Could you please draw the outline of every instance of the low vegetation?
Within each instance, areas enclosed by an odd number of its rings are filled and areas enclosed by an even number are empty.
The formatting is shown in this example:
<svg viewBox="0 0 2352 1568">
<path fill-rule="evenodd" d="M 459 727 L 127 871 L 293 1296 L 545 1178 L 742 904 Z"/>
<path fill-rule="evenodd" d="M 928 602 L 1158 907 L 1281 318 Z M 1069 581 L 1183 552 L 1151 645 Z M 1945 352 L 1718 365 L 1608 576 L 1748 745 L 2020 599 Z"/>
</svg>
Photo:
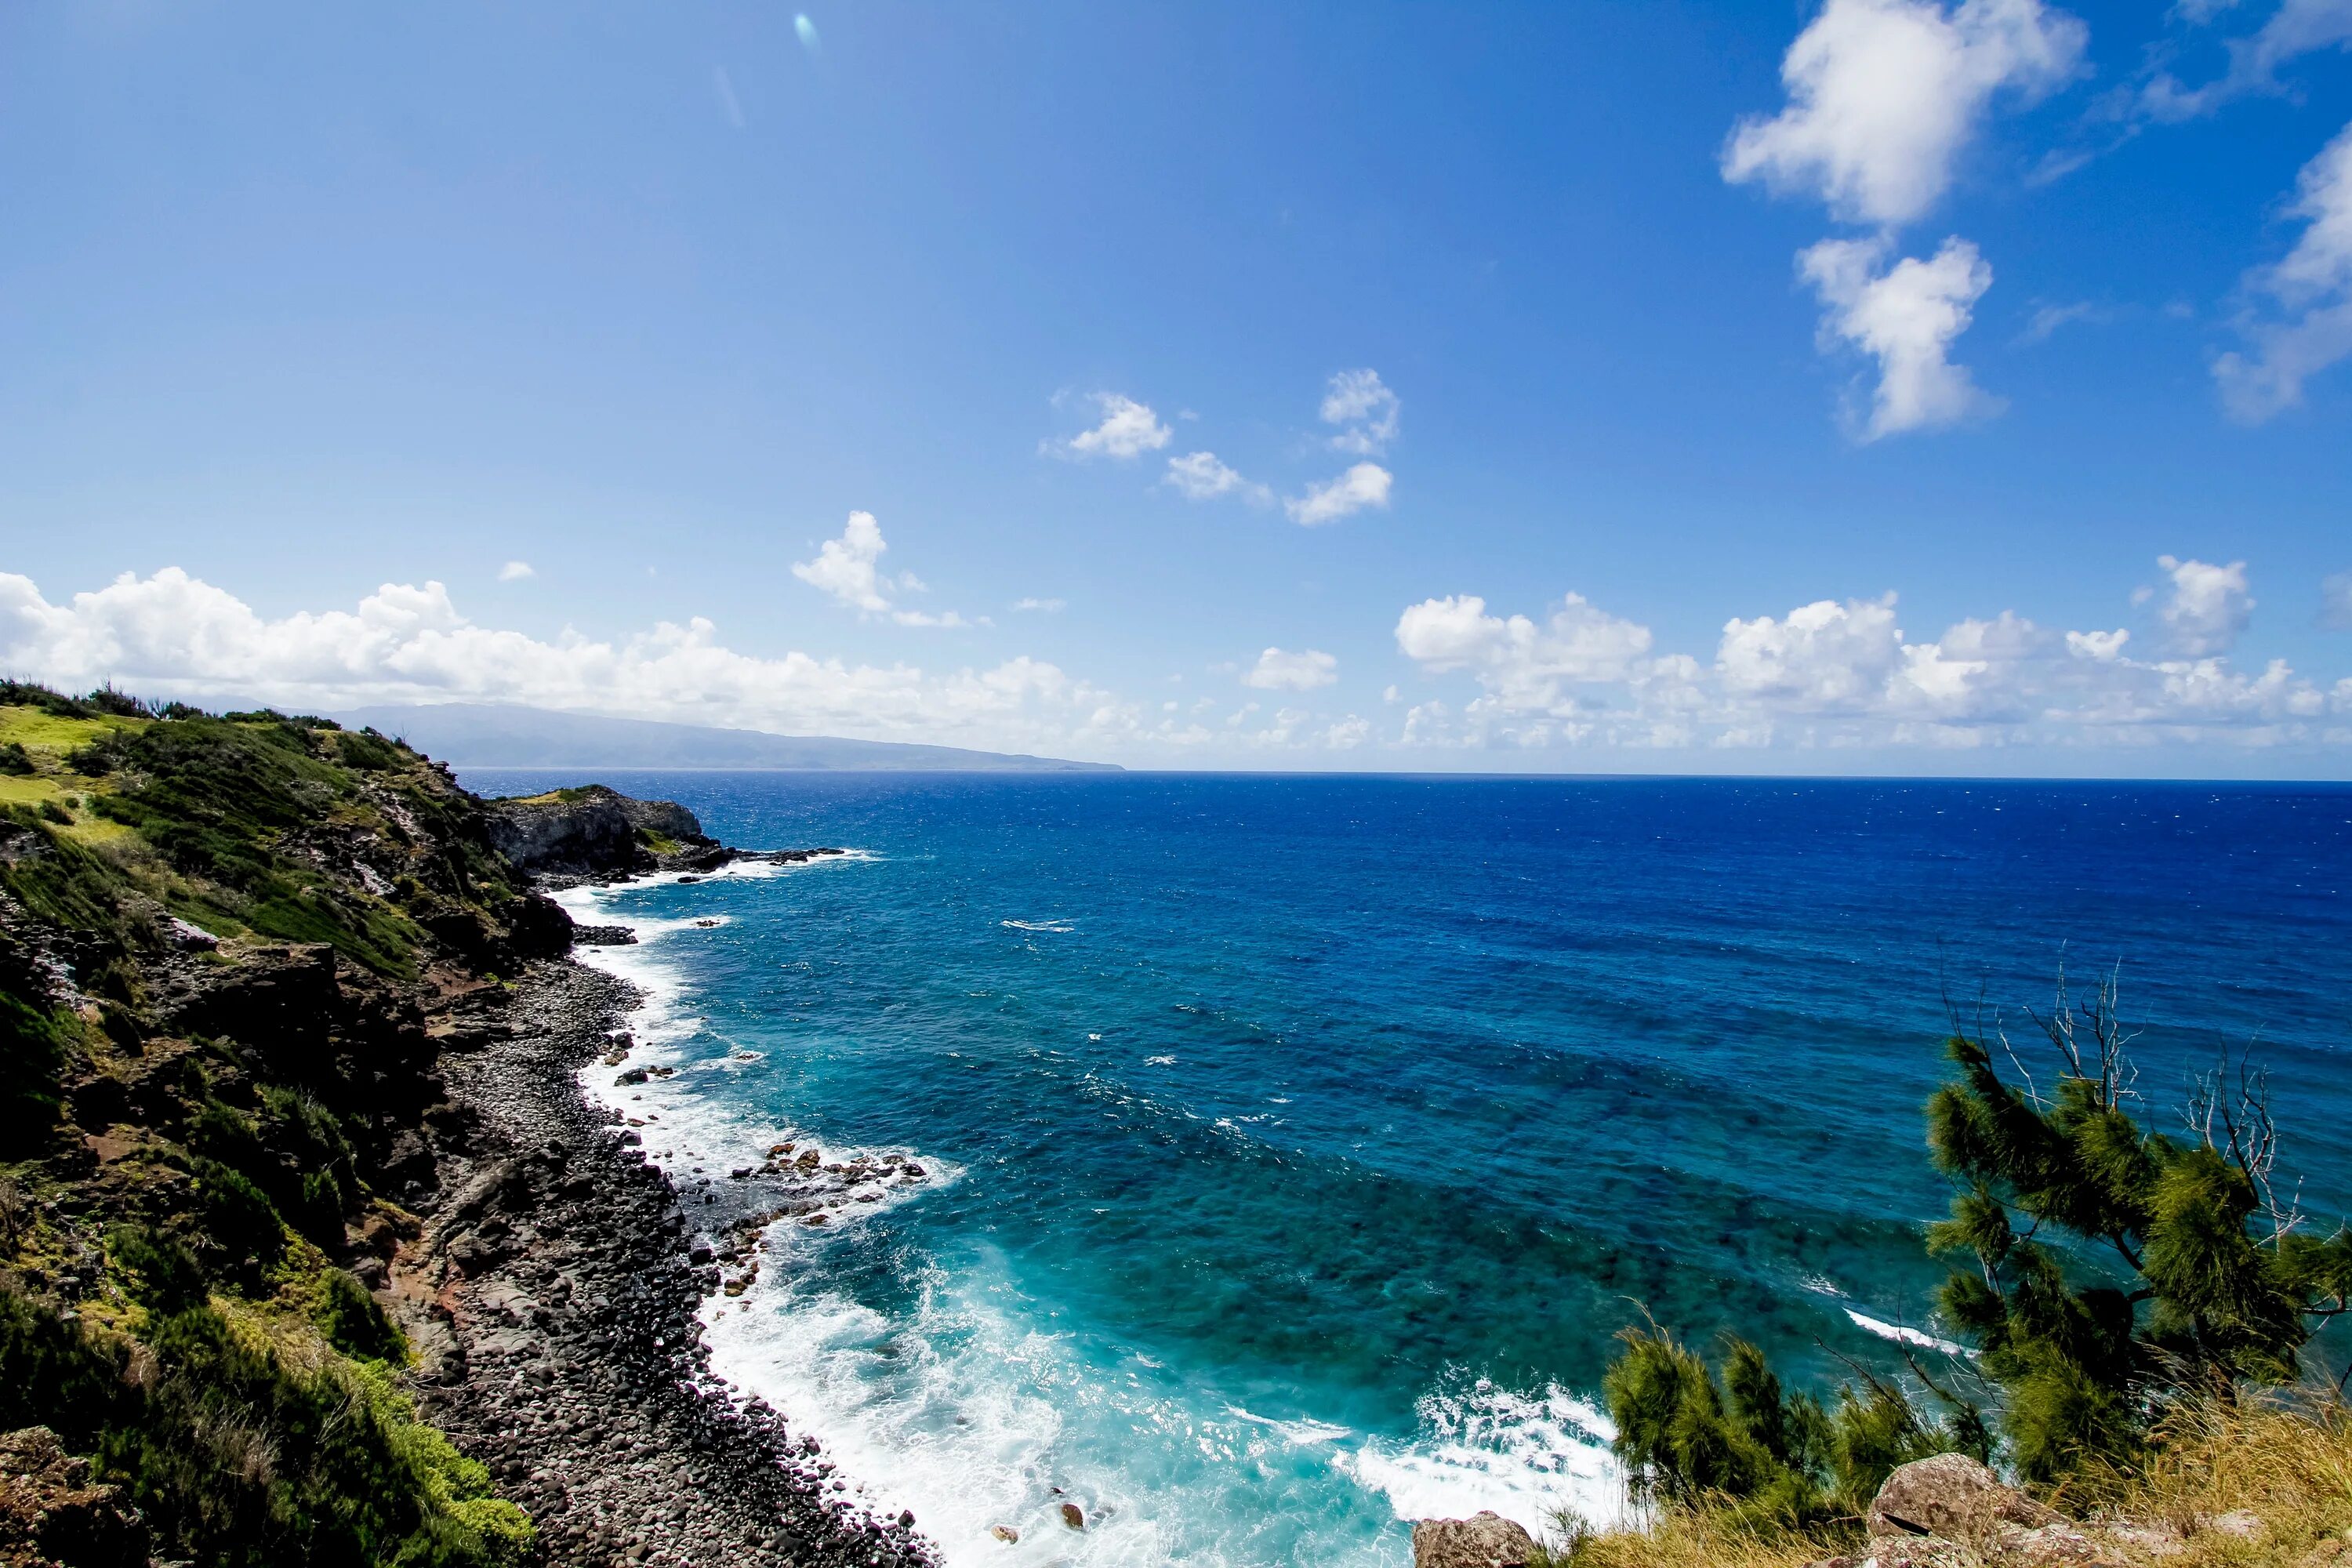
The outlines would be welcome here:
<svg viewBox="0 0 2352 1568">
<path fill-rule="evenodd" d="M 2087 1001 L 2070 1000 L 2062 975 L 2056 1008 L 2037 1023 L 2050 1047 L 2045 1086 L 1999 1035 L 1956 1029 L 1947 1046 L 1955 1074 L 1927 1102 L 1927 1144 L 1937 1168 L 1956 1184 L 1950 1216 L 1928 1230 L 1928 1250 L 1954 1262 L 1940 1296 L 1943 1327 L 1970 1343 L 1968 1352 L 1929 1359 L 1913 1352 L 1883 1376 L 1864 1370 L 1828 1404 L 1785 1391 L 1755 1346 L 1728 1340 L 1716 1367 L 1654 1322 L 1628 1330 L 1606 1385 L 1618 1443 L 1644 1524 L 1597 1534 L 1568 1521 L 1554 1555 L 1596 1568 L 1799 1563 L 1857 1548 L 1869 1500 L 1897 1464 L 1951 1450 L 1990 1461 L 2048 1501 L 2080 1515 L 2135 1520 L 2145 1553 L 2178 1563 L 2319 1563 L 2352 1545 L 2352 1416 L 2332 1369 L 2308 1353 L 2315 1331 L 2352 1306 L 2352 1232 L 2313 1228 L 2276 1174 L 2280 1140 L 2264 1079 L 2242 1059 L 2225 1059 L 2192 1089 L 2178 1138 L 2144 1125 L 2112 977 Z"/>
<path fill-rule="evenodd" d="M 520 1560 L 530 1543 L 530 1523 L 396 1392 L 409 1347 L 357 1277 L 415 1225 L 394 1199 L 424 1154 L 415 1133 L 443 1111 L 424 1007 L 551 949 L 550 916 L 490 849 L 476 801 L 397 742 L 311 718 L 146 707 L 109 689 L 79 698 L 0 682 L 0 1431 L 44 1425 L 139 1507 L 157 1556 L 224 1566 L 313 1562 L 486 1565 Z"/>
</svg>

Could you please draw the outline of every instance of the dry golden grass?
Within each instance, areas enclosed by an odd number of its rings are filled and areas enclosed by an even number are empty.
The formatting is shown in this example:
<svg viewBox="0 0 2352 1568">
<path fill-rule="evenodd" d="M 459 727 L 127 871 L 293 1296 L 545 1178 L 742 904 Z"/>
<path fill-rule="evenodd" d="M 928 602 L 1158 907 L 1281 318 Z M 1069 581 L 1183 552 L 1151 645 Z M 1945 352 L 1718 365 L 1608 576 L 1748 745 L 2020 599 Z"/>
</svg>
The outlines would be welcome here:
<svg viewBox="0 0 2352 1568">
<path fill-rule="evenodd" d="M 2135 1468 L 2095 1468 L 2043 1499 L 2089 1529 L 2099 1563 L 2157 1568 L 2352 1568 L 2352 1410 L 2325 1389 L 2189 1406 L 2167 1420 L 2154 1451 Z M 1552 1553 L 1550 1563 L 1583 1568 L 1790 1568 L 1862 1550 L 1859 1527 L 1796 1533 L 1759 1532 L 1724 1510 L 1659 1510 L 1644 1527 L 1589 1534 Z"/>
</svg>

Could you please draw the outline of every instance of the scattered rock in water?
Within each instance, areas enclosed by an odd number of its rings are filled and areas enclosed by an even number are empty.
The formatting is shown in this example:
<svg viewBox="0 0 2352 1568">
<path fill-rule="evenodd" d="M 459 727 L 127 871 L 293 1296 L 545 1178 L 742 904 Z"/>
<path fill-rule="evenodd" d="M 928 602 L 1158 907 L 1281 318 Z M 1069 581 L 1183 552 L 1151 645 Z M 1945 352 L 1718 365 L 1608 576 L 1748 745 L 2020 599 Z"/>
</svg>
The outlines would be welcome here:
<svg viewBox="0 0 2352 1568">
<path fill-rule="evenodd" d="M 1083 1530 L 1086 1524 L 1083 1512 L 1079 1506 L 1073 1502 L 1065 1501 L 1059 1507 L 1060 1517 L 1066 1527 L 1075 1530 Z"/>
<path fill-rule="evenodd" d="M 1017 1543 L 1020 1538 L 1017 1529 L 1007 1525 L 998 1524 L 991 1527 L 991 1533 L 993 1538 L 1009 1544 Z"/>
</svg>

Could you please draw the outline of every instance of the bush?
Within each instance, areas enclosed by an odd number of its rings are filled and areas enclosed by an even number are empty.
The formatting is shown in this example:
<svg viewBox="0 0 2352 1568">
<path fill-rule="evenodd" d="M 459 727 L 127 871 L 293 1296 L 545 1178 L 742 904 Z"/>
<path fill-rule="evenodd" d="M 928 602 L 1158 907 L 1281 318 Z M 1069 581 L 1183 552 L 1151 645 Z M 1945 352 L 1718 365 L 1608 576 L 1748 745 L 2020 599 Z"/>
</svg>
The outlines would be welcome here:
<svg viewBox="0 0 2352 1568">
<path fill-rule="evenodd" d="M 219 1248 L 231 1270 L 249 1281 L 281 1258 L 286 1246 L 282 1218 L 261 1188 L 241 1172 L 219 1161 L 199 1158 L 194 1163 L 195 1189 L 206 1234 Z"/>
<path fill-rule="evenodd" d="M 0 774 L 18 776 L 29 775 L 36 771 L 33 760 L 20 742 L 9 742 L 0 744 Z"/>
<path fill-rule="evenodd" d="M 119 1268 L 128 1268 L 157 1317 L 150 1337 L 153 1370 L 132 1381 L 124 1341 L 96 1335 L 11 1289 L 0 1287 L 0 1421 L 8 1429 L 39 1424 L 54 1429 L 69 1453 L 95 1454 L 99 1479 L 125 1485 L 155 1533 L 158 1554 L 224 1568 L 265 1568 L 284 1563 L 396 1563 L 412 1568 L 505 1568 L 522 1560 L 532 1540 L 528 1517 L 490 1494 L 488 1473 L 415 1419 L 386 1377 L 332 1360 L 313 1369 L 177 1289 L 184 1255 L 146 1235 L 125 1233 L 109 1239 Z"/>
<path fill-rule="evenodd" d="M 1624 1350 L 1607 1372 L 1604 1394 L 1619 1431 L 1613 1446 L 1637 1495 L 1685 1507 L 1727 1504 L 1753 1526 L 1792 1530 L 1859 1514 L 1895 1466 L 1937 1453 L 1963 1449 L 1982 1457 L 1988 1446 L 1981 1418 L 1963 1405 L 1948 1422 L 1929 1422 L 1900 1390 L 1875 1381 L 1841 1390 L 1830 1411 L 1806 1394 L 1788 1394 L 1754 1344 L 1727 1339 L 1719 1374 L 1666 1331 L 1654 1325 L 1621 1332 Z"/>
<path fill-rule="evenodd" d="M 406 1339 L 357 1278 L 345 1270 L 330 1268 L 322 1274 L 321 1302 L 314 1317 L 331 1343 L 344 1353 L 362 1360 L 405 1362 L 407 1352 Z"/>
</svg>

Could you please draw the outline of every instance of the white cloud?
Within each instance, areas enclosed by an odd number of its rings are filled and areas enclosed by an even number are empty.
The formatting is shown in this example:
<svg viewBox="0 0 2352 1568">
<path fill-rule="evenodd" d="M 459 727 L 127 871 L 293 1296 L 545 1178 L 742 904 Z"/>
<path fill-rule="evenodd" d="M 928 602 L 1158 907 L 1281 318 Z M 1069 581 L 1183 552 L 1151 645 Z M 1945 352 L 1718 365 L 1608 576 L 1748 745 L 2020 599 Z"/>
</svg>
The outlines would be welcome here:
<svg viewBox="0 0 2352 1568">
<path fill-rule="evenodd" d="M 2119 628 L 2112 631 L 2067 631 L 2065 640 L 2070 651 L 2078 657 L 2103 662 L 2112 662 L 2119 658 L 2129 637 L 2128 630 Z"/>
<path fill-rule="evenodd" d="M 1369 368 L 1339 372 L 1332 376 L 1318 412 L 1324 423 L 1348 426 L 1329 440 L 1333 448 L 1363 457 L 1379 456 L 1398 433 L 1401 405 L 1396 394 L 1383 384 L 1376 372 Z"/>
<path fill-rule="evenodd" d="M 793 575 L 824 592 L 842 605 L 866 613 L 884 613 L 891 608 L 876 565 L 887 548 L 874 514 L 862 510 L 850 513 L 842 538 L 824 541 L 814 560 L 793 564 Z"/>
<path fill-rule="evenodd" d="M 1822 331 L 1825 347 L 1842 341 L 1875 357 L 1880 370 L 1869 417 L 1857 427 L 1863 439 L 1953 423 L 1998 411 L 2003 405 L 1977 387 L 1967 368 L 1950 363 L 1949 347 L 1970 322 L 1973 305 L 1991 284 L 1992 272 L 1972 244 L 1953 237 L 1929 260 L 1904 258 L 1882 273 L 1878 269 L 1886 253 L 1885 240 L 1823 240 L 1799 254 L 1800 273 L 1817 289 L 1825 307 Z"/>
<path fill-rule="evenodd" d="M 1830 0 L 1790 47 L 1781 68 L 1790 101 L 1777 117 L 1746 119 L 1734 130 L 1722 158 L 1723 175 L 1735 182 L 1762 179 L 1774 188 L 1815 194 L 1842 217 L 1874 225 L 1898 225 L 1920 217 L 1948 187 L 1956 160 L 1994 95 L 2007 89 L 2030 100 L 2066 82 L 2080 63 L 2088 34 L 2080 20 L 2032 0 L 1968 0 L 1950 9 L 1928 0 Z"/>
<path fill-rule="evenodd" d="M 2305 380 L 2352 354 L 2352 124 L 2348 124 L 2299 174 L 2294 214 L 2307 220 L 2305 230 L 2284 259 L 2248 276 L 2248 289 L 2273 300 L 2282 313 L 2266 321 L 2249 317 L 2244 324 L 2256 347 L 2251 357 L 2231 352 L 2218 357 L 2213 367 L 2226 410 L 2237 420 L 2255 424 L 2301 402 Z"/>
<path fill-rule="evenodd" d="M 2320 624 L 2328 629 L 2339 631 L 2352 631 L 2352 571 L 2331 575 L 2323 582 Z"/>
<path fill-rule="evenodd" d="M 1032 658 L 935 673 L 909 664 L 856 665 L 796 651 L 767 658 L 728 648 L 709 619 L 665 622 L 615 642 L 568 632 L 551 640 L 475 624 L 458 611 L 442 584 L 385 584 L 350 611 L 305 612 L 268 620 L 230 594 L 172 567 L 142 579 L 128 573 L 102 589 L 53 604 L 25 576 L 0 573 L 0 667 L 79 690 L 110 680 L 151 697 L 228 695 L 310 710 L 377 703 L 496 702 L 778 731 L 939 741 L 1015 750 L 1101 750 L 1130 733 L 1138 715 L 1111 694 Z"/>
<path fill-rule="evenodd" d="M 1382 467 L 1368 461 L 1353 465 L 1345 473 L 1328 482 L 1309 485 L 1305 497 L 1286 499 L 1284 505 L 1293 520 L 1305 526 L 1317 526 L 1349 516 L 1369 507 L 1388 507 L 1393 477 Z"/>
<path fill-rule="evenodd" d="M 1372 727 L 1369 721 L 1356 715 L 1350 714 L 1328 727 L 1323 738 L 1323 744 L 1332 750 L 1353 750 L 1362 745 L 1371 738 Z"/>
<path fill-rule="evenodd" d="M 1033 597 L 1023 597 L 1012 605 L 1014 612 L 1057 613 L 1066 607 L 1066 601 L 1060 598 Z"/>
<path fill-rule="evenodd" d="M 1150 407 L 1123 395 L 1105 392 L 1091 394 L 1088 399 L 1100 416 L 1097 425 L 1065 440 L 1042 442 L 1040 451 L 1074 459 L 1107 457 L 1115 459 L 1131 459 L 1148 451 L 1165 447 L 1172 438 L 1171 429 L 1160 421 Z"/>
<path fill-rule="evenodd" d="M 2352 47 L 2352 0 L 2284 0 L 2255 35 L 2229 41 L 2230 67 L 2223 76 L 2191 89 L 2168 72 L 2158 72 L 2139 89 L 2136 106 L 2145 116 L 2158 121 L 2179 122 L 2210 113 L 2226 102 L 2247 93 L 2280 90 L 2277 70 L 2295 57 L 2326 48 Z M 2226 7 L 2224 4 L 2200 3 L 2189 18 L 2200 24 Z"/>
<path fill-rule="evenodd" d="M 862 510 L 850 513 L 841 538 L 823 542 L 814 560 L 792 564 L 793 574 L 824 593 L 843 606 L 857 610 L 863 616 L 887 616 L 897 624 L 912 627 L 965 629 L 993 625 L 987 616 L 970 619 L 954 611 L 934 613 L 894 607 L 890 595 L 901 592 L 928 593 L 928 585 L 909 571 L 892 578 L 878 572 L 878 560 L 889 549 L 874 515 Z"/>
<path fill-rule="evenodd" d="M 2245 562 L 2240 561 L 2222 566 L 2191 559 L 2184 560 L 2167 554 L 2158 561 L 2171 581 L 2171 592 L 2158 613 L 2170 650 L 2193 658 L 2227 653 L 2248 625 L 2255 601 L 2251 596 Z"/>
<path fill-rule="evenodd" d="M 503 583 L 529 579 L 535 576 L 535 571 L 529 563 L 520 560 L 509 560 L 501 566 L 497 574 L 497 580 Z"/>
<path fill-rule="evenodd" d="M 2352 742 L 2352 679 L 2323 689 L 2275 660 L 2253 675 L 2234 670 L 2224 657 L 2252 607 L 2243 568 L 2164 558 L 2172 588 L 2160 613 L 2172 658 L 2132 659 L 2124 630 L 2051 631 L 2012 613 L 1958 621 L 1933 641 L 1912 640 L 1898 623 L 1895 596 L 1812 602 L 1785 613 L 1728 619 L 1709 664 L 1685 654 L 1654 654 L 1650 631 L 1570 595 L 1547 624 L 1492 614 L 1476 595 L 1432 599 L 1406 609 L 1396 626 L 1399 647 L 1432 676 L 1466 671 L 1480 689 L 1456 720 L 1442 704 L 1424 704 L 1408 713 L 1404 742 L 1418 745 L 1606 745 L 1643 747 L 1798 745 L 1971 746 L 2040 743 L 2073 745 L 2212 739 L 2242 744 Z"/>
<path fill-rule="evenodd" d="M 2105 319 L 2105 312 L 2087 300 L 2063 304 L 2045 304 L 2036 309 L 2018 340 L 2021 344 L 2037 344 L 2046 342 L 2062 328 L 2075 321 L 2098 322 Z"/>
<path fill-rule="evenodd" d="M 1168 469 L 1162 480 L 1190 500 L 1205 500 L 1236 493 L 1255 504 L 1270 503 L 1272 493 L 1266 486 L 1248 480 L 1209 451 L 1198 451 L 1168 459 Z"/>
<path fill-rule="evenodd" d="M 1240 676 L 1242 685 L 1263 689 L 1306 690 L 1333 684 L 1337 679 L 1338 659 L 1328 653 L 1312 649 L 1293 653 L 1271 646 L 1262 652 L 1254 667 Z"/>
</svg>

